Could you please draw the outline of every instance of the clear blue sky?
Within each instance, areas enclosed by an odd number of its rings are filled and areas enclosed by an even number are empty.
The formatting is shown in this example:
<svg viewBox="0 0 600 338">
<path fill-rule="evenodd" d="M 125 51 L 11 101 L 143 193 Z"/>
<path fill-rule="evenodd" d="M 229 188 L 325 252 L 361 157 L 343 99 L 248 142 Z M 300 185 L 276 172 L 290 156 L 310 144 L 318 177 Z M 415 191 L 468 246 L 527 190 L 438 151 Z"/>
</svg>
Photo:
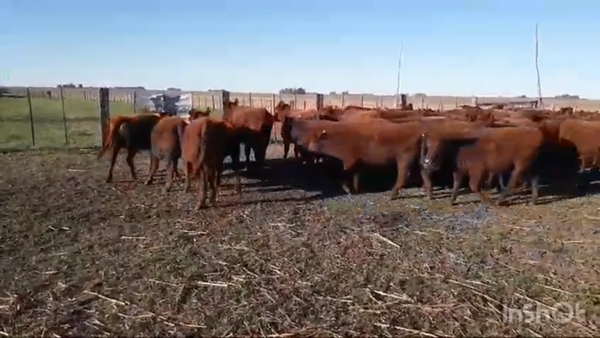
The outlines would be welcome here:
<svg viewBox="0 0 600 338">
<path fill-rule="evenodd" d="M 233 91 L 276 92 L 281 88 L 301 86 L 310 91 L 324 92 L 348 90 L 352 93 L 394 94 L 396 89 L 397 63 L 400 41 L 404 41 L 401 91 L 411 93 L 422 92 L 432 95 L 537 95 L 534 59 L 534 30 L 536 21 L 540 24 L 540 64 L 544 96 L 568 93 L 600 99 L 600 37 L 600 1 L 509 0 L 499 1 L 411 1 L 393 0 L 352 1 L 330 0 L 278 1 L 104 0 L 100 2 L 85 0 L 6 0 L 0 2 L 0 85 L 54 86 L 58 83 L 82 83 L 86 85 L 128 86 L 142 85 L 150 89 L 164 89 L 169 86 L 191 90 L 226 89 Z"/>
</svg>

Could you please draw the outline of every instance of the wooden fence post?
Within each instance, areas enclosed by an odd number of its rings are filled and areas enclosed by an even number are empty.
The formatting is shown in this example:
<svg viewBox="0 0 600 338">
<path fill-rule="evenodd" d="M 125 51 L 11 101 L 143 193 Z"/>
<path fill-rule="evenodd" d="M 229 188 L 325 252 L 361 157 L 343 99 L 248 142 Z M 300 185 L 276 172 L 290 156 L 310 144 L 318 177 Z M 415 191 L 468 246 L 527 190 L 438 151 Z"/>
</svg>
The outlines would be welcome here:
<svg viewBox="0 0 600 338">
<path fill-rule="evenodd" d="M 109 88 L 100 88 L 99 93 L 99 100 L 100 118 L 101 130 L 102 140 L 102 144 L 106 144 L 106 138 L 109 137 L 108 132 L 108 122 L 110 117 L 109 100 Z"/>
<path fill-rule="evenodd" d="M 137 112 L 137 106 L 136 108 L 137 102 L 137 90 L 134 90 L 133 93 L 133 110 L 134 116 Z"/>
<path fill-rule="evenodd" d="M 68 133 L 66 119 L 66 114 L 64 96 L 63 87 L 62 84 L 59 88 L 59 93 L 61 101 L 62 111 L 63 123 L 64 135 L 65 141 L 65 145 L 68 145 Z"/>
<path fill-rule="evenodd" d="M 407 94 L 401 94 L 400 96 L 400 100 L 401 108 L 402 110 L 406 110 L 408 105 L 407 100 Z"/>
<path fill-rule="evenodd" d="M 35 133 L 34 128 L 33 111 L 31 99 L 31 92 L 29 87 L 27 87 L 27 96 L 29 111 L 30 124 L 32 141 L 32 146 L 35 147 Z"/>
<path fill-rule="evenodd" d="M 221 90 L 220 93 L 220 104 L 222 112 L 222 116 L 225 117 L 225 107 L 227 102 L 229 102 L 230 98 L 230 92 L 225 90 Z"/>
</svg>

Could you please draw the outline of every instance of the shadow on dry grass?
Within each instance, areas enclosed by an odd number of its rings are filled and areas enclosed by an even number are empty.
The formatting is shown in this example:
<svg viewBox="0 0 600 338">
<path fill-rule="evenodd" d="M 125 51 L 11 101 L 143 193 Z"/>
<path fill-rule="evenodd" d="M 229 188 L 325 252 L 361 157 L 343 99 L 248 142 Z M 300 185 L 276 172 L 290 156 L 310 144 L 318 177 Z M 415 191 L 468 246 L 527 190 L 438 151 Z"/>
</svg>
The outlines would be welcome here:
<svg viewBox="0 0 600 338">
<path fill-rule="evenodd" d="M 115 174 L 116 184 L 104 184 L 107 162 L 96 163 L 95 153 L 70 151 L 7 154 L 0 156 L 0 274 L 0 331 L 12 336 L 88 336 L 197 334 L 203 336 L 242 335 L 287 336 L 435 336 L 564 335 L 590 336 L 599 334 L 594 315 L 600 310 L 598 257 L 600 198 L 587 196 L 534 207 L 520 204 L 505 208 L 471 204 L 452 207 L 445 198 L 428 201 L 419 196 L 390 202 L 386 193 L 320 198 L 317 189 L 304 191 L 279 177 L 267 187 L 256 180 L 244 179 L 244 194 L 240 199 L 232 193 L 230 178 L 226 178 L 220 208 L 193 211 L 196 196 L 184 194 L 179 183 L 168 196 L 162 193 L 160 178 L 154 186 L 141 185 L 148 161 L 143 155 L 136 161 L 141 174 L 138 182 L 131 182 L 121 158 Z M 559 301 L 585 310 L 585 314 L 564 323 L 552 317 Z M 526 322 L 529 313 L 517 312 L 525 307 L 541 315 L 538 321 Z M 476 200 L 475 196 L 465 195 L 460 200 Z"/>
</svg>

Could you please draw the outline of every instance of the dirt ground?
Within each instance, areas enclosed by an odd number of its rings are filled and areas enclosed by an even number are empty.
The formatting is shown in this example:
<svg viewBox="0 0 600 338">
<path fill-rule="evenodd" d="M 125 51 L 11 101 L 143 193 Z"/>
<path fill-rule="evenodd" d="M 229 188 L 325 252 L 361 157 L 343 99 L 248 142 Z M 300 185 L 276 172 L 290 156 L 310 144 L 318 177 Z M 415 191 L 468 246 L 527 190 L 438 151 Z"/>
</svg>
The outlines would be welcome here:
<svg viewBox="0 0 600 338">
<path fill-rule="evenodd" d="M 93 151 L 20 152 L 0 156 L 0 336 L 105 336 L 128 335 L 314 337 L 393 336 L 591 336 L 600 334 L 596 317 L 600 310 L 600 262 L 598 246 L 600 239 L 600 197 L 590 194 L 560 201 L 551 196 L 542 197 L 547 203 L 533 207 L 524 203 L 503 207 L 486 207 L 476 202 L 451 206 L 446 195 L 428 202 L 416 188 L 402 192 L 409 197 L 391 201 L 387 191 L 325 197 L 321 193 L 327 186 L 318 174 L 299 169 L 294 163 L 270 162 L 267 180 L 244 178 L 244 196 L 234 196 L 231 177 L 225 177 L 218 207 L 195 211 L 196 194 L 185 194 L 179 183 L 168 196 L 163 193 L 164 172 L 151 187 L 143 185 L 148 164 L 146 155 L 137 156 L 138 182 L 132 182 L 123 158 L 119 158 L 113 185 L 104 183 L 109 159 L 97 160 Z M 477 201 L 473 195 L 460 195 L 462 201 Z"/>
</svg>

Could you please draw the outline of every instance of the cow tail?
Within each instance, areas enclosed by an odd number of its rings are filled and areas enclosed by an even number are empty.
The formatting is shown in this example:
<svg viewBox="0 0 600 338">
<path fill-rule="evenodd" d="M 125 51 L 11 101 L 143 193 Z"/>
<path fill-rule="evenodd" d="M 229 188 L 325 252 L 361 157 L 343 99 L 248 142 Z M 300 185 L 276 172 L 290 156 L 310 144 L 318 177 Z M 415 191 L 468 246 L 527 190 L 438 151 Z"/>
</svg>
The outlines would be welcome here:
<svg viewBox="0 0 600 338">
<path fill-rule="evenodd" d="M 205 122 L 202 127 L 201 132 L 200 142 L 199 147 L 200 153 L 196 167 L 200 170 L 204 170 L 204 164 L 206 160 L 206 153 L 209 147 L 210 135 L 208 135 L 208 126 L 210 122 L 211 121 L 205 121 Z"/>
<path fill-rule="evenodd" d="M 420 156 L 419 161 L 423 161 L 424 160 L 426 147 L 427 133 L 423 133 L 420 138 Z"/>
<path fill-rule="evenodd" d="M 177 134 L 179 142 L 180 147 L 183 147 L 183 139 L 184 129 L 186 125 L 179 123 L 177 127 Z"/>
<path fill-rule="evenodd" d="M 109 123 L 109 127 L 108 136 L 104 138 L 104 141 L 101 149 L 97 156 L 98 161 L 104 155 L 107 150 L 113 147 L 116 140 L 120 131 L 121 126 L 128 120 L 119 116 L 113 124 Z"/>
</svg>

